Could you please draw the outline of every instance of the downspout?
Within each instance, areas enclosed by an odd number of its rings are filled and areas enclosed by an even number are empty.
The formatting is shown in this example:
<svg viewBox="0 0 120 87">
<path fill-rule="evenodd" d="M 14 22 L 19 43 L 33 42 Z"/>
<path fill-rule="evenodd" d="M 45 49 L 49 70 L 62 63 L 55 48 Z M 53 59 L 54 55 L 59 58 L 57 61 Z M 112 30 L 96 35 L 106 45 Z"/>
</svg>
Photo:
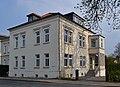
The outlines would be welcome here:
<svg viewBox="0 0 120 87">
<path fill-rule="evenodd" d="M 59 74 L 59 79 L 61 77 L 60 68 L 60 64 L 61 66 L 60 61 L 60 14 L 58 17 L 58 64 L 59 62 L 58 66 Z"/>
</svg>

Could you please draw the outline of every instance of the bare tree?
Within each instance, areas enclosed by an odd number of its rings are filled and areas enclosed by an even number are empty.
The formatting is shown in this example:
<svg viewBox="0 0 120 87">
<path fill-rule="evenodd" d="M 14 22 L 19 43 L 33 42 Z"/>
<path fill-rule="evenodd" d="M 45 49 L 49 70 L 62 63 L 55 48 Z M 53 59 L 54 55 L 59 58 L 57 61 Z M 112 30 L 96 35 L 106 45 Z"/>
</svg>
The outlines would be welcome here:
<svg viewBox="0 0 120 87">
<path fill-rule="evenodd" d="M 79 9 L 83 16 L 86 21 L 86 27 L 87 25 L 89 29 L 92 29 L 100 31 L 102 30 L 100 25 L 100 21 L 101 23 L 105 18 L 107 22 L 108 20 L 108 25 L 112 26 L 114 30 L 115 29 L 120 29 L 120 0 L 81 0 L 79 4 L 78 2 L 76 7 L 75 5 L 75 8 Z"/>
</svg>

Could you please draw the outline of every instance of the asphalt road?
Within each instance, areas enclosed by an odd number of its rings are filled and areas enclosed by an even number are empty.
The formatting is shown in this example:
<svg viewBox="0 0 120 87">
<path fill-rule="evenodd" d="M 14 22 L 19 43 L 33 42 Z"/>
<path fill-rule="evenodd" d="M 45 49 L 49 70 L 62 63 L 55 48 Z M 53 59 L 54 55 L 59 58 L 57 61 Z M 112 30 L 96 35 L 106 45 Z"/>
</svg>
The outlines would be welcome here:
<svg viewBox="0 0 120 87">
<path fill-rule="evenodd" d="M 0 80 L 0 87 L 104 87 L 102 86 L 95 86 L 91 85 L 91 86 L 87 84 L 88 85 L 84 84 L 80 85 L 82 84 L 67 84 L 69 83 L 65 84 L 67 83 L 62 84 L 64 83 L 60 84 L 62 83 L 49 83 L 45 82 L 47 83 L 43 82 L 34 82 L 30 81 L 32 82 L 28 81 L 22 81 L 8 80 Z"/>
</svg>

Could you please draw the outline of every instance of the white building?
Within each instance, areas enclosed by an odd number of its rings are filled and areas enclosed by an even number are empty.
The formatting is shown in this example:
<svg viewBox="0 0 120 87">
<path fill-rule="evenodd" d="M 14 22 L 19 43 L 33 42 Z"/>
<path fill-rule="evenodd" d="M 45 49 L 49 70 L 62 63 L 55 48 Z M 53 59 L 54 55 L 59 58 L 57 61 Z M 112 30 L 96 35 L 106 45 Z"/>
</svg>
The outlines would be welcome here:
<svg viewBox="0 0 120 87">
<path fill-rule="evenodd" d="M 0 65 L 9 65 L 9 37 L 8 36 L 0 35 Z"/>
<path fill-rule="evenodd" d="M 72 12 L 67 14 L 63 15 L 60 13 L 49 13 L 45 15 L 41 16 L 38 15 L 34 13 L 27 15 L 29 21 L 25 23 L 14 27 L 9 29 L 10 33 L 10 50 L 9 71 L 9 76 L 14 77 L 35 77 L 50 78 L 65 77 L 69 78 L 73 78 L 75 77 L 76 69 L 79 73 L 79 76 L 85 76 L 89 75 L 89 72 L 91 72 L 96 76 L 105 76 L 105 68 L 104 41 L 104 37 L 100 35 L 97 35 L 93 32 L 83 27 L 84 24 L 84 20 L 76 14 Z"/>
</svg>

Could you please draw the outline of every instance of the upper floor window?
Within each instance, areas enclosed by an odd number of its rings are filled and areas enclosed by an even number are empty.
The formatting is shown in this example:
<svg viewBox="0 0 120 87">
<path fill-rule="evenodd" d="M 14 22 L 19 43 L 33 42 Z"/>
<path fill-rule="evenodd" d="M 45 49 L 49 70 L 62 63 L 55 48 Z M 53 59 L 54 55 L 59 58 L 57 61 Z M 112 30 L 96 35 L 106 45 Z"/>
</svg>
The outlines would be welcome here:
<svg viewBox="0 0 120 87">
<path fill-rule="evenodd" d="M 45 54 L 45 66 L 49 66 L 49 53 L 45 53 L 44 56 Z"/>
<path fill-rule="evenodd" d="M 6 44 L 4 44 L 3 53 L 6 54 L 7 52 L 7 48 Z"/>
<path fill-rule="evenodd" d="M 83 35 L 79 34 L 79 46 L 82 47 L 82 36 Z"/>
<path fill-rule="evenodd" d="M 39 67 L 40 65 L 40 55 L 38 54 L 34 55 L 36 56 L 36 67 Z"/>
<path fill-rule="evenodd" d="M 101 39 L 101 48 L 103 48 L 103 39 Z"/>
<path fill-rule="evenodd" d="M 85 42 L 85 39 L 86 41 L 85 36 L 83 36 L 83 46 L 84 48 L 86 43 Z"/>
<path fill-rule="evenodd" d="M 82 35 L 81 33 L 77 34 L 80 36 L 78 36 L 79 42 L 79 47 L 85 47 L 86 41 L 85 35 Z"/>
<path fill-rule="evenodd" d="M 15 48 L 18 48 L 18 36 L 15 36 Z"/>
<path fill-rule="evenodd" d="M 36 40 L 35 38 L 36 42 L 35 40 L 36 44 L 39 44 L 40 42 L 40 31 L 36 31 L 35 34 L 35 36 Z"/>
<path fill-rule="evenodd" d="M 91 40 L 91 47 L 97 47 L 96 38 L 92 39 Z"/>
<path fill-rule="evenodd" d="M 72 32 L 67 30 L 64 30 L 64 41 L 67 43 L 72 43 Z"/>
<path fill-rule="evenodd" d="M 25 47 L 25 35 L 20 36 L 22 37 L 22 47 Z"/>
<path fill-rule="evenodd" d="M 44 32 L 45 36 L 44 40 L 45 38 L 45 42 L 49 42 L 49 29 L 45 29 Z"/>
</svg>

